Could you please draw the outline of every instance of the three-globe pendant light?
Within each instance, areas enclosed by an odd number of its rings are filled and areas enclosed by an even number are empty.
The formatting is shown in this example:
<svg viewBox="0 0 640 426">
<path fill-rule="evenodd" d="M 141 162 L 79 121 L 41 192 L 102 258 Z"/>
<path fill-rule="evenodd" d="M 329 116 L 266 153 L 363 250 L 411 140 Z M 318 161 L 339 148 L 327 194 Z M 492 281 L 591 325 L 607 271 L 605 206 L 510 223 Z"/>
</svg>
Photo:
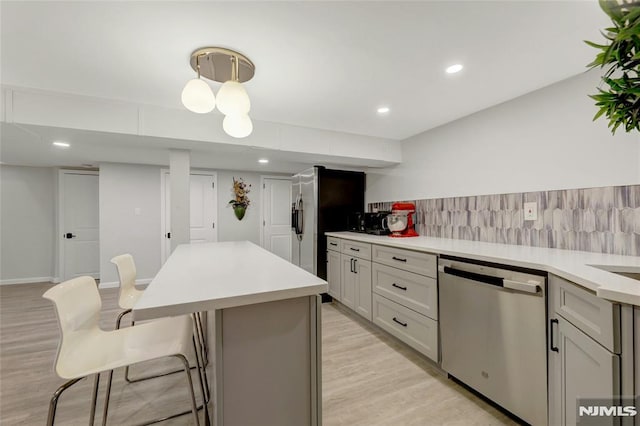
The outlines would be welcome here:
<svg viewBox="0 0 640 426">
<path fill-rule="evenodd" d="M 191 60 L 191 65 L 197 73 L 197 77 L 187 82 L 182 92 L 182 103 L 189 110 L 196 113 L 209 113 L 217 106 L 218 110 L 225 115 L 223 122 L 223 129 L 229 135 L 236 138 L 242 138 L 250 135 L 254 127 L 248 114 L 250 110 L 250 100 L 242 83 L 252 78 L 255 72 L 255 66 L 247 57 L 237 52 L 223 48 L 214 47 L 199 49 L 192 53 Z M 201 77 L 202 76 L 215 81 L 224 82 L 218 92 L 217 99 L 210 87 Z"/>
</svg>

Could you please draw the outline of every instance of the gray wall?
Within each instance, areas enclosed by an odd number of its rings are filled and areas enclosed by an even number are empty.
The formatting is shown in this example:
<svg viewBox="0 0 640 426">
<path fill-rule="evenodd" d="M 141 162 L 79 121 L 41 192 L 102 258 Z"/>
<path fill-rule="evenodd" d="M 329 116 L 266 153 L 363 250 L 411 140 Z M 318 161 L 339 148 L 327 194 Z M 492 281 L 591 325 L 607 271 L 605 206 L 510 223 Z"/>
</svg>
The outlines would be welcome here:
<svg viewBox="0 0 640 426">
<path fill-rule="evenodd" d="M 56 215 L 56 172 L 53 168 L 21 167 L 2 165 L 0 169 L 0 283 L 48 281 L 55 276 L 55 240 L 54 235 Z"/>
<path fill-rule="evenodd" d="M 621 130 L 613 137 L 604 120 L 591 121 L 597 110 L 587 95 L 594 93 L 599 82 L 599 70 L 594 70 L 555 84 L 402 141 L 402 164 L 388 169 L 372 169 L 367 172 L 367 203 L 405 199 L 423 199 L 564 189 L 636 184 L 640 182 L 640 135 L 636 132 L 628 135 Z"/>
<path fill-rule="evenodd" d="M 152 279 L 160 268 L 160 247 L 161 241 L 160 218 L 160 188 L 161 176 L 159 167 L 125 164 L 113 164 L 108 163 L 100 165 L 100 261 L 101 283 L 110 283 L 119 282 L 115 266 L 109 260 L 118 254 L 131 253 L 135 259 L 138 279 Z M 136 209 L 141 213 L 136 215 Z"/>
</svg>

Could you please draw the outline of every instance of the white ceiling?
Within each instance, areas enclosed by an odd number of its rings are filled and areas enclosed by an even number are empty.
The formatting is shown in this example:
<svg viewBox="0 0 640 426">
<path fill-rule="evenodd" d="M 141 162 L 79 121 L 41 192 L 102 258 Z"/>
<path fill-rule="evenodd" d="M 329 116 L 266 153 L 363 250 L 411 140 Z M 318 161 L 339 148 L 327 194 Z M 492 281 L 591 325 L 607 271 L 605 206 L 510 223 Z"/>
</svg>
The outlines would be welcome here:
<svg viewBox="0 0 640 426">
<path fill-rule="evenodd" d="M 4 84 L 180 108 L 180 93 L 185 82 L 194 76 L 188 61 L 192 50 L 209 44 L 230 47 L 247 54 L 256 63 L 256 75 L 246 86 L 252 100 L 252 117 L 260 120 L 390 138 L 399 140 L 584 71 L 595 52 L 581 41 L 600 38 L 599 32 L 608 22 L 596 1 L 508 1 L 376 2 L 240 2 L 157 2 L 153 1 L 73 2 L 1 1 L 1 77 Z M 459 75 L 445 75 L 444 67 L 461 61 L 466 67 Z M 379 105 L 389 105 L 391 114 L 379 118 L 375 111 Z"/>
</svg>

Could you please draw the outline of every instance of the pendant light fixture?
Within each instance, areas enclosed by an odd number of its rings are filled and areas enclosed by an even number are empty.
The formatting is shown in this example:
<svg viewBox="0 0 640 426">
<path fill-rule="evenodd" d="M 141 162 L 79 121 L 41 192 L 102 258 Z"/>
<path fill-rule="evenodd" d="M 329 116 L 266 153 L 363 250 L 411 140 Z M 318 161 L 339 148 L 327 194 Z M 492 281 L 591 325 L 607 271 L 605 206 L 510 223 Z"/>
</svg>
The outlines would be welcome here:
<svg viewBox="0 0 640 426">
<path fill-rule="evenodd" d="M 204 81 L 200 79 L 200 63 L 199 65 L 200 56 L 196 56 L 196 64 L 197 78 L 189 80 L 182 91 L 181 98 L 183 105 L 192 112 L 199 113 L 207 113 L 212 111 L 216 105 L 216 99 L 209 85 Z"/>
<path fill-rule="evenodd" d="M 248 114 L 251 106 L 249 97 L 242 83 L 251 79 L 255 73 L 255 66 L 247 57 L 233 50 L 217 47 L 208 47 L 195 50 L 191 56 L 191 67 L 198 72 L 198 78 L 188 82 L 183 91 L 183 104 L 190 110 L 196 112 L 210 112 L 216 106 L 225 116 L 223 123 L 223 129 L 229 135 L 236 138 L 242 138 L 250 135 L 254 127 Z M 200 79 L 201 74 L 204 78 L 224 83 L 218 92 L 217 101 L 206 81 Z M 211 106 L 211 99 L 213 99 L 213 106 Z M 207 88 L 211 95 L 207 94 Z M 208 106 L 212 107 L 205 111 Z M 200 104 L 205 106 L 199 108 Z"/>
</svg>

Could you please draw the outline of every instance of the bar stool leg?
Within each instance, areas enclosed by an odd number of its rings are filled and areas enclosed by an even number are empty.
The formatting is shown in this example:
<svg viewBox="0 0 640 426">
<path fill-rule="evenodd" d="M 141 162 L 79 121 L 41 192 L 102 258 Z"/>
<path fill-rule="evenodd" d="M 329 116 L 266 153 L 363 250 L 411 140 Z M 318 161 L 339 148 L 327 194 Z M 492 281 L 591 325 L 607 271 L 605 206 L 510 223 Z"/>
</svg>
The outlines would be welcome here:
<svg viewBox="0 0 640 426">
<path fill-rule="evenodd" d="M 201 376 L 204 382 L 204 387 L 207 393 L 203 396 L 205 399 L 207 403 L 210 397 L 209 390 L 208 379 L 207 381 L 206 370 L 207 363 L 205 360 L 205 355 L 206 351 L 205 346 L 204 334 L 199 321 L 199 317 L 198 313 L 192 314 L 194 322 L 194 332 L 193 341 L 194 349 L 196 356 L 196 363 L 199 363 L 201 367 Z M 198 354 L 201 356 L 198 359 Z"/>
<path fill-rule="evenodd" d="M 195 313 L 195 317 L 194 319 L 202 353 L 203 366 L 208 366 L 208 349 L 206 343 L 206 338 L 205 331 L 203 323 L 203 319 L 204 313 L 199 312 Z"/>
<path fill-rule="evenodd" d="M 80 377 L 82 378 L 73 379 L 65 383 L 58 388 L 54 393 L 50 401 L 47 422 L 47 426 L 53 426 L 57 407 L 57 403 L 59 398 L 64 391 L 85 377 Z"/>
<path fill-rule="evenodd" d="M 102 426 L 106 426 L 110 395 L 113 375 L 113 370 L 110 370 L 107 382 L 105 401 L 103 411 L 103 417 Z"/>
<path fill-rule="evenodd" d="M 184 355 L 179 354 L 174 356 L 178 358 L 182 361 L 184 366 L 184 370 L 187 377 L 188 384 L 191 396 L 191 401 L 192 411 L 195 423 L 196 426 L 200 426 L 200 424 L 193 385 L 190 371 L 190 367 L 188 361 Z"/>
<path fill-rule="evenodd" d="M 93 426 L 95 419 L 95 414 L 97 401 L 98 389 L 99 387 L 100 373 L 97 373 L 95 376 L 94 386 L 93 391 L 90 418 L 89 426 Z"/>
<path fill-rule="evenodd" d="M 201 356 L 198 355 L 198 349 L 195 336 L 193 338 L 192 336 L 193 346 L 196 358 L 196 362 L 198 373 L 198 380 L 200 388 L 201 395 L 203 400 L 202 404 L 204 411 L 204 421 L 205 425 L 209 425 L 210 423 L 208 407 L 209 398 L 208 387 L 208 382 L 205 386 L 206 378 L 206 373 L 204 365 L 202 363 Z"/>
</svg>

